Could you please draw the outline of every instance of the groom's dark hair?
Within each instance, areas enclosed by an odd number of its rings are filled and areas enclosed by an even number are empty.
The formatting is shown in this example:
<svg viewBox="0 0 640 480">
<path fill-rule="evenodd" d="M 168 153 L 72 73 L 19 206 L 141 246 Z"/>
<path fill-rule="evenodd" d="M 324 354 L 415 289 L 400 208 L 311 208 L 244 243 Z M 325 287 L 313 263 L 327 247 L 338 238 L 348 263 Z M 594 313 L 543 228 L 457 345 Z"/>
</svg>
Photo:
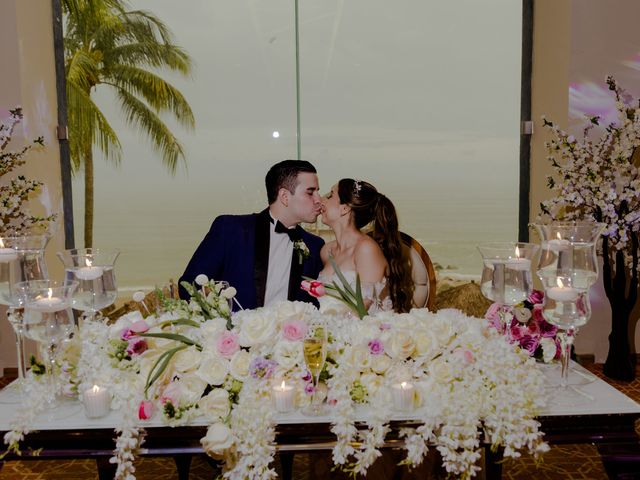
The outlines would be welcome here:
<svg viewBox="0 0 640 480">
<path fill-rule="evenodd" d="M 269 206 L 276 201 L 280 188 L 285 188 L 293 194 L 298 183 L 297 178 L 299 173 L 303 172 L 310 173 L 317 173 L 316 169 L 310 162 L 302 160 L 285 160 L 272 166 L 266 175 L 265 179 L 268 201 Z"/>
</svg>

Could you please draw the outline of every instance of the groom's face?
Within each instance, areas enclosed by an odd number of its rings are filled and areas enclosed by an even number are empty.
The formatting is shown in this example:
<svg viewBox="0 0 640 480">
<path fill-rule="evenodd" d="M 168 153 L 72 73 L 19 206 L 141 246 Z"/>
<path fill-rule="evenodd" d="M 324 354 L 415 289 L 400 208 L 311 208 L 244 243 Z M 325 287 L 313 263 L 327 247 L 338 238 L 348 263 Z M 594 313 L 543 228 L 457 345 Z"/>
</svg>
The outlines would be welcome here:
<svg viewBox="0 0 640 480">
<path fill-rule="evenodd" d="M 291 213 L 291 217 L 296 223 L 303 222 L 311 223 L 315 222 L 321 208 L 321 198 L 319 192 L 319 187 L 317 175 L 313 173 L 305 172 L 300 172 L 297 178 L 298 182 L 296 187 L 294 193 L 289 195 L 288 209 Z"/>
</svg>

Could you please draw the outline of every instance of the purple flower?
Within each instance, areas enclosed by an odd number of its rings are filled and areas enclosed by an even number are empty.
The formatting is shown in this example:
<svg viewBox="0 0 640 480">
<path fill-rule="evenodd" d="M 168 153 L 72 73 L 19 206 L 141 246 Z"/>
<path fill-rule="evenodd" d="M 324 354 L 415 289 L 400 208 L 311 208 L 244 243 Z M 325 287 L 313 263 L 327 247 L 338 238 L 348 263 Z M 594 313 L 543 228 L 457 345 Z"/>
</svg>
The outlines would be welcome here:
<svg viewBox="0 0 640 480">
<path fill-rule="evenodd" d="M 255 379 L 259 378 L 263 378 L 268 379 L 272 377 L 275 370 L 278 365 L 276 361 L 268 359 L 261 357 L 257 357 L 250 363 L 249 370 L 251 377 Z"/>
<path fill-rule="evenodd" d="M 527 350 L 531 356 L 533 355 L 538 347 L 538 343 L 537 339 L 530 335 L 525 335 L 519 340 L 520 347 Z"/>
<path fill-rule="evenodd" d="M 383 342 L 379 339 L 375 339 L 368 342 L 369 352 L 373 355 L 379 355 L 384 353 L 384 347 Z"/>
<path fill-rule="evenodd" d="M 129 328 L 123 328 L 120 334 L 120 338 L 123 340 L 127 340 L 127 341 L 137 336 L 136 332 L 135 332 Z"/>
<path fill-rule="evenodd" d="M 127 354 L 131 356 L 139 355 L 148 349 L 148 345 L 145 339 L 135 338 L 130 340 L 128 346 L 126 350 Z"/>
<path fill-rule="evenodd" d="M 545 320 L 542 314 L 542 306 L 538 306 L 533 309 L 533 318 L 541 336 L 551 338 L 555 337 L 557 333 L 557 327 L 551 324 Z"/>
<path fill-rule="evenodd" d="M 303 376 L 302 375 L 302 380 L 306 382 L 310 382 L 312 380 L 312 376 L 310 371 L 307 370 Z"/>
<path fill-rule="evenodd" d="M 305 384 L 305 388 L 304 390 L 306 395 L 313 395 L 315 392 L 315 388 L 312 382 Z"/>
<path fill-rule="evenodd" d="M 529 296 L 528 295 L 527 302 L 528 302 L 534 305 L 541 304 L 543 303 L 544 297 L 544 292 L 543 292 L 539 290 L 533 290 Z"/>
</svg>

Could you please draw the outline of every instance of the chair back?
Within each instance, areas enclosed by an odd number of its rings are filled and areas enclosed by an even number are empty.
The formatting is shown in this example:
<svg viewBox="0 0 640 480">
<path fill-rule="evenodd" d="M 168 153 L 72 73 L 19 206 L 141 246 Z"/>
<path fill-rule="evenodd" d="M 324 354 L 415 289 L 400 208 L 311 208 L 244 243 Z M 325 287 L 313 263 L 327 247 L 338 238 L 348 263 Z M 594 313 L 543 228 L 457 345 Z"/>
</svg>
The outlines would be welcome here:
<svg viewBox="0 0 640 480">
<path fill-rule="evenodd" d="M 420 308 L 427 308 L 432 311 L 435 305 L 436 295 L 436 279 L 435 270 L 429 256 L 423 246 L 416 240 L 404 232 L 400 232 L 403 243 L 409 248 L 410 257 L 412 265 L 412 276 L 415 286 L 413 302 L 415 307 Z"/>
</svg>

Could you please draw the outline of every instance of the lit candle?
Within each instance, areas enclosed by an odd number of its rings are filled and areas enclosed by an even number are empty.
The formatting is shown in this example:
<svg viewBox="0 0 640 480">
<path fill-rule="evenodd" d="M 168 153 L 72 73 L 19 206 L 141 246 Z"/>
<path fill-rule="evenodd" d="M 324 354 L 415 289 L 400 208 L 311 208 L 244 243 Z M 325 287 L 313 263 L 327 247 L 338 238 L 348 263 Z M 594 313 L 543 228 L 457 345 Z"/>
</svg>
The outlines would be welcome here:
<svg viewBox="0 0 640 480">
<path fill-rule="evenodd" d="M 0 263 L 7 263 L 16 260 L 18 256 L 16 251 L 12 248 L 6 248 L 3 242 L 0 238 Z"/>
<path fill-rule="evenodd" d="M 563 302 L 570 302 L 574 301 L 578 298 L 579 294 L 578 290 L 569 286 L 565 286 L 559 277 L 557 280 L 557 286 L 549 288 L 545 292 L 548 297 L 553 300 Z"/>
<path fill-rule="evenodd" d="M 393 400 L 395 408 L 401 411 L 409 411 L 413 410 L 414 404 L 414 386 L 407 382 L 403 382 L 398 384 L 394 384 L 392 387 L 393 396 Z"/>
<path fill-rule="evenodd" d="M 111 398 L 106 388 L 102 388 L 96 385 L 84 391 L 83 396 L 83 402 L 86 416 L 89 418 L 98 418 L 107 415 L 110 411 Z"/>
<path fill-rule="evenodd" d="M 287 385 L 283 379 L 281 385 L 273 387 L 273 398 L 276 411 L 280 413 L 287 413 L 293 410 L 294 402 L 294 391 L 293 386 Z"/>
<path fill-rule="evenodd" d="M 88 259 L 86 261 L 86 266 L 78 268 L 75 273 L 77 278 L 81 280 L 88 281 L 95 280 L 103 275 L 103 269 L 98 266 L 92 266 L 92 261 Z"/>
<path fill-rule="evenodd" d="M 570 245 L 569 241 L 561 238 L 560 233 L 557 233 L 557 239 L 552 239 L 547 242 L 547 248 L 552 251 L 559 252 L 568 249 Z"/>
<path fill-rule="evenodd" d="M 52 290 L 50 287 L 48 290 L 48 296 L 44 297 L 39 297 L 34 300 L 34 302 L 28 304 L 27 307 L 41 312 L 50 313 L 56 312 L 64 309 L 67 307 L 63 299 L 56 297 L 52 297 Z"/>
</svg>

